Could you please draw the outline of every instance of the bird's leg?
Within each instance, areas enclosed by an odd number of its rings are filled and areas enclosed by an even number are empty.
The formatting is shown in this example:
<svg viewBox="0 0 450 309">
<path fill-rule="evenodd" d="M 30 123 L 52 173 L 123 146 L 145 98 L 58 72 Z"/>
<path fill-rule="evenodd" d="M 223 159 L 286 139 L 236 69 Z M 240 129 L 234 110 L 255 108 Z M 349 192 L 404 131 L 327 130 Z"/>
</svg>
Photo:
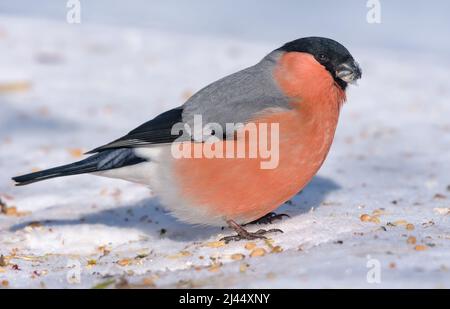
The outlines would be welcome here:
<svg viewBox="0 0 450 309">
<path fill-rule="evenodd" d="M 262 217 L 251 222 L 245 224 L 244 226 L 245 226 L 253 224 L 270 224 L 274 222 L 275 221 L 280 220 L 284 217 L 290 218 L 290 216 L 286 214 L 277 214 L 273 212 L 270 212 Z"/>
<path fill-rule="evenodd" d="M 224 237 L 219 240 L 224 241 L 227 243 L 231 241 L 247 240 L 262 239 L 266 239 L 265 234 L 274 232 L 278 232 L 283 233 L 283 231 L 279 229 L 273 229 L 267 230 L 261 229 L 255 232 L 249 232 L 243 228 L 243 227 L 232 220 L 227 220 L 227 224 L 238 234 L 236 235 Z"/>
</svg>

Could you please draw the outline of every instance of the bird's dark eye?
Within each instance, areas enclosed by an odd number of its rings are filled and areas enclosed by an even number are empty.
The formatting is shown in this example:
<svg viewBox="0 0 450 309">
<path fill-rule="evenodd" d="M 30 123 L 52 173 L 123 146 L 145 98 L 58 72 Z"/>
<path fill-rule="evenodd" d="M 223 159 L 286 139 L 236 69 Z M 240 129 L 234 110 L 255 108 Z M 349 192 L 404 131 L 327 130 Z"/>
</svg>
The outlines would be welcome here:
<svg viewBox="0 0 450 309">
<path fill-rule="evenodd" d="M 323 63 L 326 62 L 330 61 L 329 60 L 328 56 L 324 54 L 319 54 L 318 56 L 318 60 Z"/>
</svg>

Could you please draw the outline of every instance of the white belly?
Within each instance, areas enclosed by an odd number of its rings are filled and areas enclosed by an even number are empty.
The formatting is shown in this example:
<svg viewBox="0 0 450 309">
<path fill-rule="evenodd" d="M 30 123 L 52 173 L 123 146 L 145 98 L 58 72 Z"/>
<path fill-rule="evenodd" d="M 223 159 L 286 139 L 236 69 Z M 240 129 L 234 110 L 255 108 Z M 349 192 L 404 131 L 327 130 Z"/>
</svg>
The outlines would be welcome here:
<svg viewBox="0 0 450 309">
<path fill-rule="evenodd" d="M 145 185 L 149 187 L 160 201 L 163 206 L 172 213 L 172 215 L 181 221 L 192 224 L 221 226 L 226 225 L 222 217 L 208 213 L 208 211 L 191 203 L 181 196 L 177 184 L 172 168 L 172 164 L 174 159 L 171 153 L 170 145 L 159 146 L 146 148 L 136 148 L 135 150 L 137 155 L 149 161 L 134 165 L 116 169 L 94 173 L 96 175 L 105 177 L 121 179 Z"/>
</svg>

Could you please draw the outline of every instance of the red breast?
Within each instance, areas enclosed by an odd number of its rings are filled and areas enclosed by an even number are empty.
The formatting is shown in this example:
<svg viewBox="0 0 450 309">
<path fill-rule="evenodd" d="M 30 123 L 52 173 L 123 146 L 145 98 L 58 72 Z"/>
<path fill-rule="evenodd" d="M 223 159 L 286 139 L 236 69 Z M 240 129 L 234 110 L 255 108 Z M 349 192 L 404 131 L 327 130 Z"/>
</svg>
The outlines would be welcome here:
<svg viewBox="0 0 450 309">
<path fill-rule="evenodd" d="M 273 73 L 274 78 L 285 95 L 291 99 L 292 109 L 275 112 L 262 113 L 251 121 L 255 123 L 279 124 L 279 157 L 278 166 L 273 169 L 261 169 L 261 162 L 268 159 L 259 158 L 188 158 L 176 159 L 174 163 L 174 175 L 183 198 L 215 215 L 219 215 L 226 219 L 233 219 L 241 223 L 254 220 L 273 210 L 299 192 L 314 176 L 324 161 L 332 142 L 338 119 L 340 106 L 345 101 L 345 92 L 337 86 L 328 71 L 309 54 L 296 52 L 290 52 L 282 55 Z M 240 139 L 219 142 L 222 149 L 232 146 L 237 149 L 239 143 L 244 143 L 248 148 L 249 139 Z"/>
</svg>

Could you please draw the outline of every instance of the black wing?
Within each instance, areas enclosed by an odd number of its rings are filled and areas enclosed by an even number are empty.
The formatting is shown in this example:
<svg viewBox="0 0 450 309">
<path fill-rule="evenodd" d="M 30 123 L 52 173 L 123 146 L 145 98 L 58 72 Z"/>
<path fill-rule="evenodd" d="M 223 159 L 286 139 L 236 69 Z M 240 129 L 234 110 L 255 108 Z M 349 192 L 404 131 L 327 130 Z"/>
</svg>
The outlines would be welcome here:
<svg viewBox="0 0 450 309">
<path fill-rule="evenodd" d="M 132 149 L 109 149 L 111 150 L 106 150 L 80 161 L 73 163 L 49 169 L 15 177 L 13 179 L 16 183 L 17 186 L 21 186 L 48 179 L 59 177 L 104 171 L 137 164 L 147 161 L 147 160 L 137 156 Z"/>
<path fill-rule="evenodd" d="M 178 107 L 161 114 L 131 131 L 126 135 L 110 143 L 94 149 L 86 153 L 90 154 L 102 151 L 106 149 L 123 148 L 133 148 L 153 144 L 170 143 L 182 135 L 181 131 L 178 135 L 172 135 L 171 131 L 174 124 L 182 122 L 182 115 L 183 109 L 182 107 Z"/>
</svg>

